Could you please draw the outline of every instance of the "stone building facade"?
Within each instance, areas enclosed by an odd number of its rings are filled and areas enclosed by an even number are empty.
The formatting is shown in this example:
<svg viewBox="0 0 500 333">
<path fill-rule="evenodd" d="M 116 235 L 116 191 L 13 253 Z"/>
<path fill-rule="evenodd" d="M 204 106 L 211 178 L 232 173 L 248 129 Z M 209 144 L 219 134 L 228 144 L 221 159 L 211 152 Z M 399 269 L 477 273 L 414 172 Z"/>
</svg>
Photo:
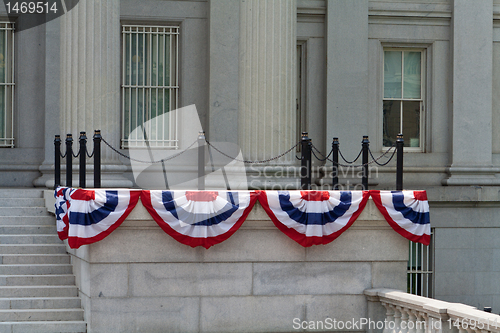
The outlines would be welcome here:
<svg viewBox="0 0 500 333">
<path fill-rule="evenodd" d="M 127 129 L 177 108 L 195 104 L 201 125 L 210 141 L 230 142 L 240 147 L 244 158 L 252 160 L 268 159 L 286 150 L 298 141 L 300 132 L 307 131 L 316 147 L 325 154 L 329 152 L 333 136 L 339 138 L 342 150 L 348 159 L 356 157 L 363 134 L 369 136 L 371 150 L 378 156 L 391 146 L 395 135 L 401 131 L 405 136 L 405 189 L 427 189 L 431 207 L 431 219 L 434 228 L 434 297 L 500 311 L 500 290 L 495 278 L 500 268 L 500 136 L 500 29 L 500 0 L 406 0 L 402 1 L 348 0 L 229 0 L 187 1 L 81 0 L 75 7 L 59 18 L 26 30 L 3 30 L 4 70 L 3 100 L 0 160 L 0 187 L 53 187 L 53 135 L 101 130 L 105 139 L 126 154 L 133 141 Z M 254 187 L 271 188 L 275 185 L 297 187 L 296 169 L 300 166 L 291 154 L 267 165 L 248 168 L 247 174 Z M 136 187 L 130 161 L 103 147 L 103 187 Z M 182 150 L 191 143 L 184 139 L 182 131 L 163 124 L 159 146 L 167 150 Z M 394 189 L 394 164 L 372 170 L 370 188 Z M 321 162 L 316 161 L 314 182 L 319 186 L 330 182 L 328 166 L 320 171 Z M 359 180 L 354 173 L 340 179 L 344 186 L 357 184 Z M 178 118 L 168 118 L 169 126 L 187 121 L 180 113 Z"/>
</svg>

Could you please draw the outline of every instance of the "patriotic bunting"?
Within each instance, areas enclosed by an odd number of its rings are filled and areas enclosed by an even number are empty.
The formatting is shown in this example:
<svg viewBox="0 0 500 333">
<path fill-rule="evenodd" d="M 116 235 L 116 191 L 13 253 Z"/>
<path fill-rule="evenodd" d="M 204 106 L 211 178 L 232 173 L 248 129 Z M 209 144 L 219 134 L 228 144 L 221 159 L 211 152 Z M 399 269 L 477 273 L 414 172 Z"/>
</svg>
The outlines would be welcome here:
<svg viewBox="0 0 500 333">
<path fill-rule="evenodd" d="M 202 246 L 206 249 L 227 239 L 240 227 L 248 215 L 256 201 L 256 193 L 248 191 L 151 191 L 144 190 L 141 195 L 141 201 L 153 218 L 164 231 L 178 241 L 191 247 Z"/>
<path fill-rule="evenodd" d="M 55 204 L 56 226 L 57 232 L 60 239 L 64 240 L 68 238 L 68 233 L 69 223 L 68 214 L 68 210 L 70 203 L 70 194 L 75 190 L 70 188 L 64 187 L 58 187 L 55 192 L 56 203 Z"/>
<path fill-rule="evenodd" d="M 366 205 L 369 195 L 368 191 L 260 191 L 259 196 L 259 201 L 273 222 L 279 229 L 296 242 L 305 247 L 322 244 L 327 244 L 335 239 L 352 225 Z"/>
<path fill-rule="evenodd" d="M 102 240 L 120 225 L 136 205 L 140 196 L 143 204 L 152 217 L 163 230 L 179 242 L 193 247 L 202 246 L 206 249 L 227 239 L 242 225 L 258 198 L 260 203 L 278 229 L 304 247 L 330 243 L 351 226 L 363 210 L 370 195 L 381 213 L 394 230 L 409 240 L 427 245 L 430 243 L 430 230 L 429 207 L 425 191 L 259 191 L 177 191 L 89 190 L 58 187 L 55 192 L 55 212 L 58 237 L 62 240 L 67 239 L 70 247 L 75 248 Z"/>
<path fill-rule="evenodd" d="M 94 190 L 72 189 L 67 188 L 65 192 L 63 187 L 60 191 L 67 194 L 64 203 L 62 198 L 56 199 L 56 212 L 59 204 L 60 215 L 62 218 L 60 237 L 68 239 L 68 243 L 71 248 L 78 248 L 83 245 L 90 244 L 102 240 L 120 225 L 130 213 L 137 203 L 140 195 L 140 191 L 122 190 Z M 65 204 L 67 208 L 67 214 L 63 216 L 64 206 Z M 56 193 L 56 198 L 59 197 L 59 189 Z"/>
<path fill-rule="evenodd" d="M 430 227 L 429 208 L 426 191 L 385 191 L 371 190 L 370 194 L 374 202 L 387 221 L 395 231 L 404 237 L 412 241 L 421 243 L 425 245 L 430 245 Z"/>
</svg>

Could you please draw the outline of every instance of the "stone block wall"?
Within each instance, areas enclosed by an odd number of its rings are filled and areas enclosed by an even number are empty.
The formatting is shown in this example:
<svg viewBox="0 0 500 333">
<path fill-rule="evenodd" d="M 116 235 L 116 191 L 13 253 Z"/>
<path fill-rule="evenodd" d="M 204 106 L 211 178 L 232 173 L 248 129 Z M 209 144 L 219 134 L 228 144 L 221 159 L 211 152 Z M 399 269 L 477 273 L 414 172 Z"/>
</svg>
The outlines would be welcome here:
<svg viewBox="0 0 500 333">
<path fill-rule="evenodd" d="M 364 289 L 385 287 L 406 290 L 406 274 L 408 255 L 408 241 L 392 230 L 370 199 L 362 214 L 351 228 L 330 244 L 305 248 L 294 242 L 276 228 L 258 203 L 240 229 L 226 241 L 209 249 L 189 247 L 179 243 L 161 230 L 151 218 L 140 202 L 124 223 L 104 240 L 75 250 L 69 249 L 84 306 L 89 332 L 297 332 L 297 322 L 324 321 L 328 318 L 345 321 L 367 317 L 367 302 L 363 293 Z"/>
</svg>

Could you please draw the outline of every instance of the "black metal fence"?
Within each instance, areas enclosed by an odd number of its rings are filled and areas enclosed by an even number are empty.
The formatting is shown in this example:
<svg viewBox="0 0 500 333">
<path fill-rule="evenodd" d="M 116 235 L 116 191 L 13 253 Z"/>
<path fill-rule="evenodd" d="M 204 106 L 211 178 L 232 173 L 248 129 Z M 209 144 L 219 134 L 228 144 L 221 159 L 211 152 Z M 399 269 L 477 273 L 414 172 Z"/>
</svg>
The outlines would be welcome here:
<svg viewBox="0 0 500 333">
<path fill-rule="evenodd" d="M 84 188 L 86 187 L 86 159 L 94 157 L 94 188 L 101 188 L 101 144 L 102 138 L 100 130 L 95 130 L 93 138 L 93 152 L 89 155 L 87 148 L 87 141 L 86 132 L 80 132 L 78 153 L 75 156 L 73 149 L 73 139 L 72 134 L 68 134 L 65 141 L 66 151 L 64 155 L 61 152 L 61 147 L 62 141 L 60 135 L 55 135 L 54 145 L 55 147 L 55 188 L 61 184 L 61 158 L 66 158 L 66 187 L 73 187 L 73 169 L 73 158 L 79 158 L 79 187 Z"/>
<path fill-rule="evenodd" d="M 396 190 L 403 190 L 403 148 L 404 144 L 403 135 L 399 134 L 394 145 L 376 159 L 369 147 L 369 137 L 364 135 L 361 144 L 361 150 L 354 161 L 347 161 L 340 150 L 338 137 L 333 138 L 332 148 L 327 156 L 319 157 L 315 153 L 322 154 L 313 144 L 307 132 L 303 132 L 300 142 L 282 154 L 264 161 L 253 161 L 239 160 L 220 151 L 207 140 L 204 132 L 200 132 L 197 139 L 198 145 L 198 190 L 205 190 L 205 144 L 222 154 L 235 160 L 245 163 L 263 163 L 275 160 L 289 153 L 300 144 L 301 148 L 300 166 L 301 190 L 311 190 L 312 168 L 312 155 L 320 161 L 330 161 L 333 167 L 332 172 L 332 189 L 339 190 L 339 167 L 345 167 L 349 168 L 353 167 L 362 168 L 361 186 L 364 190 L 368 190 L 369 165 L 373 163 L 382 166 L 387 165 L 396 154 Z M 114 151 L 125 157 L 131 159 L 102 139 L 100 130 L 96 130 L 93 137 L 94 149 L 92 154 L 88 154 L 86 132 L 80 132 L 78 153 L 75 155 L 73 151 L 73 141 L 72 134 L 68 134 L 65 141 L 66 147 L 65 155 L 61 154 L 61 146 L 62 142 L 60 135 L 56 135 L 54 140 L 55 150 L 55 187 L 61 185 L 61 158 L 66 158 L 66 186 L 72 187 L 72 159 L 79 157 L 79 187 L 86 188 L 86 157 L 94 158 L 94 188 L 101 188 L 101 140 L 105 143 Z M 144 163 L 164 162 L 180 155 L 183 151 L 174 156 L 154 162 L 148 161 L 138 161 Z M 392 151 L 392 155 L 383 163 L 377 162 Z M 362 164 L 354 165 L 358 158 L 362 156 Z M 339 156 L 341 157 L 346 164 L 339 163 Z M 368 161 L 371 155 L 372 161 Z M 193 147 L 194 143 L 187 148 Z"/>
</svg>

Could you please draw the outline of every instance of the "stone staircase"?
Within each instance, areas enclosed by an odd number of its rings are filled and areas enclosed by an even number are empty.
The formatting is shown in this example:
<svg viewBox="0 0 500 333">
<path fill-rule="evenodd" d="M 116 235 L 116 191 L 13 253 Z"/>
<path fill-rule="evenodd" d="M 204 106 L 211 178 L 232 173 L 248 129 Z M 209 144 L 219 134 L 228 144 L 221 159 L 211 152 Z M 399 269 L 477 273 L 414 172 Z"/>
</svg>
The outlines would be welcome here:
<svg viewBox="0 0 500 333">
<path fill-rule="evenodd" d="M 72 266 L 64 244 L 57 236 L 54 216 L 48 213 L 44 202 L 42 190 L 32 189 L 0 189 L 0 332 L 86 332 L 86 325 L 83 319 L 83 311 L 72 271 Z"/>
</svg>

